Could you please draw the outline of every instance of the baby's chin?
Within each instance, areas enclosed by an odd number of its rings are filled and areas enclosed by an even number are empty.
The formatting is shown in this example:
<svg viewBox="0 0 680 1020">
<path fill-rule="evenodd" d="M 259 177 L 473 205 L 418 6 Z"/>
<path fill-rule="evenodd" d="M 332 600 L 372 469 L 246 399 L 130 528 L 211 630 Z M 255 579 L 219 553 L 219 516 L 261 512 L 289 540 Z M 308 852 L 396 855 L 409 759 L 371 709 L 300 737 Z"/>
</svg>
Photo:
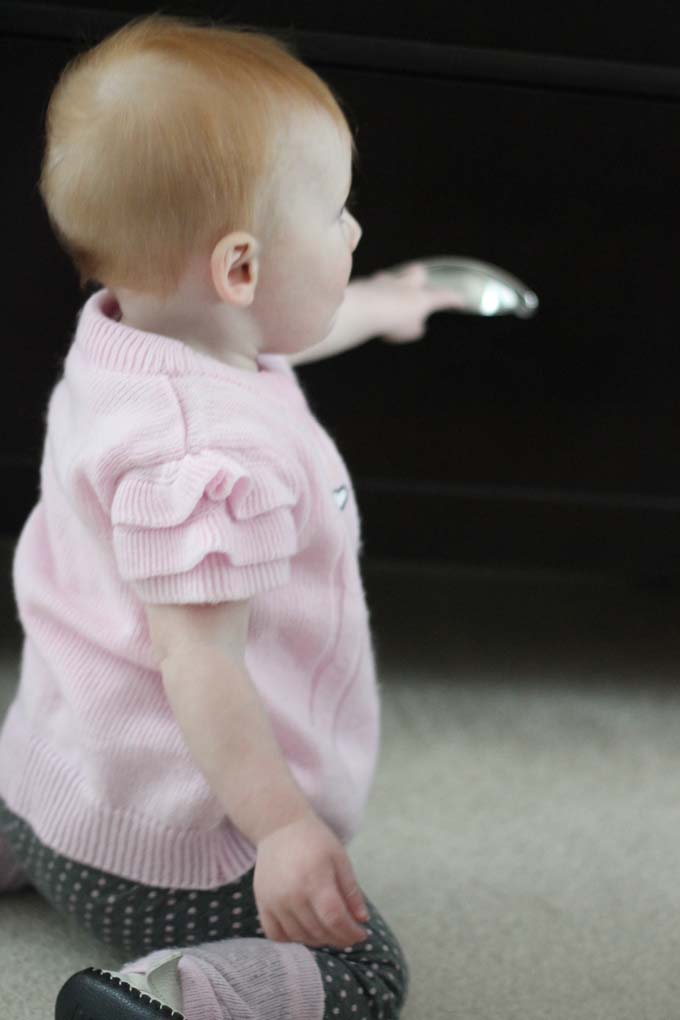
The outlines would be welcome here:
<svg viewBox="0 0 680 1020">
<path fill-rule="evenodd" d="M 329 331 L 335 323 L 342 307 L 342 301 L 337 307 L 330 319 L 329 326 Z"/>
</svg>

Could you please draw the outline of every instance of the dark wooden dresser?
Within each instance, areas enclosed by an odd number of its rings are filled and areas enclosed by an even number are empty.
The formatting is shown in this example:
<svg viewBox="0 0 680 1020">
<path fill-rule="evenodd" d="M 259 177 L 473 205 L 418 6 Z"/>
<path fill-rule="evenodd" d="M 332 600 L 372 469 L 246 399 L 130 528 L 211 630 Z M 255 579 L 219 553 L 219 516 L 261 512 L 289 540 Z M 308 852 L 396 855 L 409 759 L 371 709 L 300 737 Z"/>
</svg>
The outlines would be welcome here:
<svg viewBox="0 0 680 1020">
<path fill-rule="evenodd" d="M 316 416 L 334 437 L 354 478 L 367 557 L 593 571 L 670 578 L 680 574 L 680 350 L 677 335 L 680 222 L 680 25 L 675 6 L 655 1 L 634 8 L 578 2 L 561 9 L 539 2 L 459 4 L 425 2 L 387 22 L 388 5 L 251 2 L 247 4 L 164 4 L 163 13 L 205 16 L 291 34 L 299 55 L 326 79 L 343 102 L 359 148 L 355 208 L 364 232 L 354 260 L 356 277 L 423 256 L 457 253 L 497 264 L 518 276 L 539 295 L 540 310 L 532 320 L 435 313 L 423 341 L 396 347 L 375 339 L 357 350 L 297 369 Z M 68 58 L 153 5 L 113 1 L 79 8 L 58 3 L 0 3 L 4 223 L 5 398 L 2 403 L 3 532 L 16 536 L 37 497 L 47 398 L 60 373 L 82 297 L 70 264 L 52 235 L 37 189 L 45 110 L 51 89 Z"/>
</svg>

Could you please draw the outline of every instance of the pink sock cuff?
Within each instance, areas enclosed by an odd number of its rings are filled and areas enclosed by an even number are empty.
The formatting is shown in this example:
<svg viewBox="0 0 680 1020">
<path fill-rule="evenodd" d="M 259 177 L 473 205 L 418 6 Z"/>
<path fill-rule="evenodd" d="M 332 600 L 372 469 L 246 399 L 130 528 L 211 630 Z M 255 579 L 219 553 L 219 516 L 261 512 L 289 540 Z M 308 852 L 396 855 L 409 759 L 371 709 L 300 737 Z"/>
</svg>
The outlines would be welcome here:
<svg viewBox="0 0 680 1020">
<path fill-rule="evenodd" d="M 231 1016 L 227 1011 L 225 1006 L 220 1006 L 217 996 L 209 977 L 196 959 L 185 954 L 179 961 L 178 968 L 182 992 L 183 1005 L 182 1009 L 186 1020 L 231 1020 Z"/>
<path fill-rule="evenodd" d="M 304 1020 L 322 1020 L 325 1006 L 325 992 L 322 978 L 313 953 L 308 947 L 298 943 L 271 943 L 280 950 L 283 964 L 288 982 L 289 994 L 292 1005 L 292 1016 Z"/>
<path fill-rule="evenodd" d="M 188 1020 L 322 1020 L 325 1006 L 325 992 L 321 974 L 310 949 L 299 943 L 278 943 L 268 939 L 245 937 L 207 943 L 185 949 L 179 967 L 184 1013 Z"/>
</svg>

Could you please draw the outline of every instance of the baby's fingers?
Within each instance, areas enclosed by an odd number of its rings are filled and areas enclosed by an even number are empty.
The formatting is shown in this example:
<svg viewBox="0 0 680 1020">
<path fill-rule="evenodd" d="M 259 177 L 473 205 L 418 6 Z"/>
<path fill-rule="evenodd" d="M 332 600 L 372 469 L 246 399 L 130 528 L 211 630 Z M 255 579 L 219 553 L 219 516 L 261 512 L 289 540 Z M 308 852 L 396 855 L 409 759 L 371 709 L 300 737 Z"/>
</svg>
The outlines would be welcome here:
<svg viewBox="0 0 680 1020">
<path fill-rule="evenodd" d="M 400 277 L 417 286 L 421 286 L 427 283 L 429 278 L 426 266 L 420 262 L 414 262 L 403 265 L 398 272 Z"/>
<path fill-rule="evenodd" d="M 317 918 L 329 935 L 327 942 L 337 948 L 342 948 L 353 945 L 365 939 L 367 934 L 363 928 L 354 920 L 345 902 L 338 889 L 331 888 L 323 893 L 314 905 Z"/>
<path fill-rule="evenodd" d="M 281 910 L 278 914 L 278 928 L 281 933 L 281 937 L 277 937 L 274 941 L 285 941 L 302 943 L 308 946 L 321 946 L 326 944 L 326 938 L 311 908 L 297 907 L 293 909 Z"/>
<path fill-rule="evenodd" d="M 296 920 L 300 928 L 304 933 L 304 943 L 309 946 L 319 947 L 333 944 L 334 938 L 333 932 L 326 929 L 318 917 L 311 905 L 306 903 L 296 910 Z"/>
<path fill-rule="evenodd" d="M 366 921 L 369 916 L 364 899 L 355 876 L 353 867 L 348 855 L 344 852 L 335 858 L 334 864 L 339 890 L 353 918 Z"/>
<path fill-rule="evenodd" d="M 272 941 L 281 942 L 292 941 L 283 926 L 279 917 L 270 912 L 260 910 L 260 921 L 266 937 Z"/>
</svg>

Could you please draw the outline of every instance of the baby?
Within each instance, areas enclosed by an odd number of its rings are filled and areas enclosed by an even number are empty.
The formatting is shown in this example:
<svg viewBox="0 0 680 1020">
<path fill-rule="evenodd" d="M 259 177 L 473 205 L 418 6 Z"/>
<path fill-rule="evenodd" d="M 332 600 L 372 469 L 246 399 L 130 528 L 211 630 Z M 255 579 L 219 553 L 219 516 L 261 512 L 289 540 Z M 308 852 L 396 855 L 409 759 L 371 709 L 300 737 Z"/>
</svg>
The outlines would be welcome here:
<svg viewBox="0 0 680 1020">
<path fill-rule="evenodd" d="M 62 375 L 49 399 L 39 498 L 15 546 L 13 582 L 24 638 L 19 688 L 0 732 L 0 890 L 33 886 L 68 919 L 132 960 L 118 971 L 89 968 L 70 977 L 58 993 L 55 1020 L 185 1016 L 191 1020 L 390 1020 L 399 1016 L 408 988 L 408 967 L 393 931 L 358 885 L 346 848 L 360 827 L 379 752 L 379 701 L 367 606 L 359 568 L 360 520 L 348 468 L 306 401 L 293 366 L 344 351 L 376 336 L 399 342 L 420 338 L 430 312 L 457 304 L 451 293 L 429 290 L 421 263 L 348 284 L 361 228 L 346 206 L 355 148 L 345 117 L 327 85 L 278 40 L 250 29 L 152 14 L 131 22 L 67 65 L 50 99 L 40 191 L 54 230 L 81 277 L 103 284 L 82 306 Z"/>
</svg>

